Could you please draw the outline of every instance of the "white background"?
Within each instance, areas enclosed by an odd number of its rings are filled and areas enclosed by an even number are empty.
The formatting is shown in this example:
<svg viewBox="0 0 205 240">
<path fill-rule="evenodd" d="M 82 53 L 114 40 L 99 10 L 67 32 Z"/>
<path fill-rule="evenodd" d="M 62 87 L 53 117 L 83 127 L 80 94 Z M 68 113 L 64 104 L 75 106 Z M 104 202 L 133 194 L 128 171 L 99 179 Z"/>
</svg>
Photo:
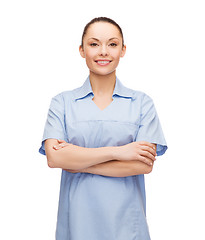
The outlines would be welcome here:
<svg viewBox="0 0 205 240">
<path fill-rule="evenodd" d="M 54 240 L 60 182 L 61 169 L 49 169 L 46 162 L 46 158 L 38 153 L 48 110 L 51 98 L 60 92 L 81 86 L 88 75 L 86 64 L 79 54 L 78 50 L 84 25 L 94 17 L 105 16 L 113 18 L 123 29 L 127 46 L 127 54 L 121 61 L 117 71 L 117 75 L 123 84 L 130 88 L 143 91 L 150 95 L 155 103 L 169 148 L 166 154 L 158 159 L 151 174 L 146 176 L 147 202 L 147 216 L 152 240 L 171 240 L 194 239 L 201 240 L 205 239 L 204 223 L 205 209 L 204 178 L 205 160 L 204 154 L 205 118 L 204 110 L 205 98 L 204 94 L 205 66 L 205 9 L 203 1 L 176 0 L 168 1 L 161 0 L 127 1 L 114 0 L 94 1 L 89 0 L 85 1 L 23 0 L 3 0 L 0 4 L 0 76 L 1 83 L 0 92 L 0 131 L 1 137 L 0 160 L 0 182 L 1 186 L 0 211 L 1 224 L 0 239 L 47 240 Z"/>
</svg>

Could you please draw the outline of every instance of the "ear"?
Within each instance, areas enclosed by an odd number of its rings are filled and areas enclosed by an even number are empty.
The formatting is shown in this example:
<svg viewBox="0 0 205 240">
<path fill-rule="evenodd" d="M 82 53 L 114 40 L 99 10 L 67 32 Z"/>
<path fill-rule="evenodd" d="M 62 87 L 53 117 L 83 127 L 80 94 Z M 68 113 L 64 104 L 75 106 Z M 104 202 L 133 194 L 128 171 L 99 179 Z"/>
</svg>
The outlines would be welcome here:
<svg viewBox="0 0 205 240">
<path fill-rule="evenodd" d="M 126 52 L 126 45 L 124 45 L 122 49 L 121 56 L 121 57 L 125 57 L 124 56 Z"/>
<path fill-rule="evenodd" d="M 85 58 L 85 55 L 83 47 L 80 45 L 79 48 L 80 55 L 84 58 Z"/>
</svg>

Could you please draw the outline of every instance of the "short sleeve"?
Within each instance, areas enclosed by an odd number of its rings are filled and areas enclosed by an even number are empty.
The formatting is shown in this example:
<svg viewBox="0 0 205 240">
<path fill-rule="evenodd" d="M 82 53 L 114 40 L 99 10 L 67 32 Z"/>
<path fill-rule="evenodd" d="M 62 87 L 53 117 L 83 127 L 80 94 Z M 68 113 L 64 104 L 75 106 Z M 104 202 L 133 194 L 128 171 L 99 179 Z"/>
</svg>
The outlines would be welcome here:
<svg viewBox="0 0 205 240">
<path fill-rule="evenodd" d="M 153 102 L 151 98 L 145 94 L 142 103 L 139 130 L 136 139 L 136 141 L 146 141 L 152 143 L 157 144 L 157 155 L 159 156 L 164 154 L 167 149 L 167 145 L 157 113 Z"/>
<path fill-rule="evenodd" d="M 64 102 L 63 98 L 61 94 L 60 94 L 52 98 L 49 109 L 47 119 L 44 130 L 42 142 L 39 151 L 41 154 L 45 155 L 45 149 L 44 144 L 46 139 L 60 139 L 65 141 L 67 140 L 65 128 L 64 111 Z"/>
</svg>

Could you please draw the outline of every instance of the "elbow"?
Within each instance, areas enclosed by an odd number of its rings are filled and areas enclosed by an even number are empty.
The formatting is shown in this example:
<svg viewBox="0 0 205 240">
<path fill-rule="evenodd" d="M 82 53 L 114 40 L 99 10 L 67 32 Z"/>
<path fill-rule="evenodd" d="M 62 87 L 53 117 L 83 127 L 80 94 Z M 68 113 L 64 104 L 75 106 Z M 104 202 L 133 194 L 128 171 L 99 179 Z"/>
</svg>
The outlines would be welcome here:
<svg viewBox="0 0 205 240">
<path fill-rule="evenodd" d="M 57 167 L 53 158 L 49 156 L 47 156 L 47 164 L 49 168 L 57 168 Z"/>
<path fill-rule="evenodd" d="M 52 163 L 54 162 L 48 161 L 47 160 L 48 167 L 51 168 L 56 168 L 54 164 Z"/>
<path fill-rule="evenodd" d="M 57 140 L 53 139 L 47 139 L 45 142 L 45 151 L 47 159 L 47 164 L 49 168 L 61 168 L 60 166 L 61 160 L 61 156 L 58 151 L 54 150 L 53 146 L 57 144 Z"/>
<path fill-rule="evenodd" d="M 153 168 L 153 166 L 146 166 L 145 170 L 145 174 L 150 174 L 152 172 Z"/>
<path fill-rule="evenodd" d="M 47 158 L 47 164 L 49 168 L 60 168 L 59 163 L 58 165 L 59 161 L 58 156 L 55 156 L 57 155 L 53 153 L 55 152 L 47 152 L 46 156 Z"/>
<path fill-rule="evenodd" d="M 53 152 L 54 153 L 48 154 L 47 155 L 47 163 L 49 168 L 56 168 L 67 169 L 78 170 L 83 168 L 79 166 L 81 165 L 80 164 L 70 161 L 66 161 L 65 163 L 65 160 L 60 156 L 59 156 Z"/>
</svg>

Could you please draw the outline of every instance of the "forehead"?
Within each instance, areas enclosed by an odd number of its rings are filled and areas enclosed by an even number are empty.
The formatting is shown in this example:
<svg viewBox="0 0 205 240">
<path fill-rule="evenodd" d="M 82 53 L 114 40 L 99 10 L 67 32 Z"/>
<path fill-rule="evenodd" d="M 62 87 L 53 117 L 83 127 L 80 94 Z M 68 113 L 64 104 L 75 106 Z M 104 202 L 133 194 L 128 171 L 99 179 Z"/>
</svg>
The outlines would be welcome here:
<svg viewBox="0 0 205 240">
<path fill-rule="evenodd" d="M 88 38 L 86 39 L 93 37 L 93 38 L 104 39 L 104 38 L 108 39 L 116 37 L 118 38 L 122 38 L 119 30 L 116 26 L 110 23 L 104 22 L 97 22 L 92 24 L 91 24 L 88 29 L 86 33 L 85 38 Z"/>
</svg>

